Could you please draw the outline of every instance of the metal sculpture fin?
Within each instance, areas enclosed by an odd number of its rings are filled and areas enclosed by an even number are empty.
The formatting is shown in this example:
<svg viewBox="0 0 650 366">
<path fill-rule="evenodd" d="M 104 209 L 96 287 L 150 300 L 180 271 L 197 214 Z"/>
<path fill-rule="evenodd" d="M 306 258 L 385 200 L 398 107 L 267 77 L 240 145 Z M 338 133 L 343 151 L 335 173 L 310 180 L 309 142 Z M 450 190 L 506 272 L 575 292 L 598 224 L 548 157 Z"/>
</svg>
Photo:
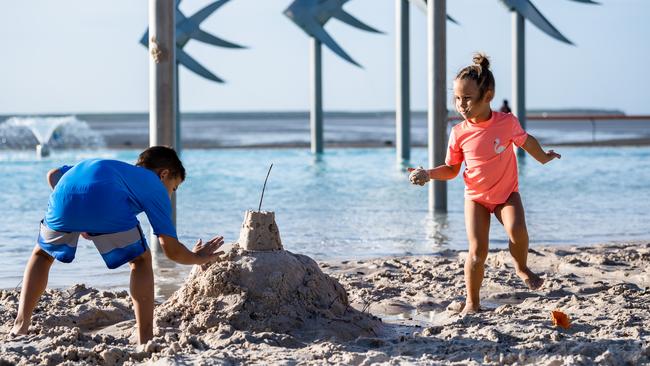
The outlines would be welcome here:
<svg viewBox="0 0 650 366">
<path fill-rule="evenodd" d="M 408 0 L 413 3 L 421 10 L 426 13 L 427 11 L 427 0 Z M 454 18 L 447 14 L 446 17 L 447 20 L 457 25 L 460 25 L 460 23 L 454 19 Z"/>
<path fill-rule="evenodd" d="M 587 4 L 598 5 L 602 5 L 601 3 L 591 0 L 570 0 L 573 1 Z"/>
<path fill-rule="evenodd" d="M 204 31 L 199 29 L 199 30 L 193 33 L 190 37 L 193 39 L 209 44 L 222 47 L 229 48 L 243 49 L 247 47 L 236 44 L 230 42 L 217 37 Z"/>
<path fill-rule="evenodd" d="M 148 29 L 147 29 L 141 38 L 139 42 L 141 44 L 146 47 L 150 46 L 149 45 L 148 41 L 149 43 L 148 37 L 149 39 L 149 33 Z"/>
<path fill-rule="evenodd" d="M 541 13 L 529 0 L 502 0 L 509 8 L 514 10 L 535 25 L 539 29 L 548 35 L 560 41 L 573 45 L 573 43 L 561 34 Z"/>
<path fill-rule="evenodd" d="M 180 47 L 176 47 L 176 57 L 178 62 L 186 67 L 190 70 L 199 75 L 210 80 L 220 83 L 225 83 L 225 81 L 212 73 L 207 69 L 201 65 L 195 60 L 181 49 Z"/>
<path fill-rule="evenodd" d="M 193 22 L 197 24 L 197 25 L 201 23 L 215 11 L 226 3 L 231 0 L 219 0 L 203 8 L 189 18 Z"/>
<path fill-rule="evenodd" d="M 384 34 L 384 32 L 378 30 L 362 22 L 348 13 L 341 9 L 331 16 L 349 25 L 366 31 L 375 33 Z"/>
<path fill-rule="evenodd" d="M 315 22 L 311 22 L 304 25 L 310 35 L 317 39 L 329 48 L 335 53 L 344 59 L 353 64 L 357 66 L 362 68 L 362 66 L 349 56 L 336 42 L 325 30 L 324 28 Z"/>
</svg>

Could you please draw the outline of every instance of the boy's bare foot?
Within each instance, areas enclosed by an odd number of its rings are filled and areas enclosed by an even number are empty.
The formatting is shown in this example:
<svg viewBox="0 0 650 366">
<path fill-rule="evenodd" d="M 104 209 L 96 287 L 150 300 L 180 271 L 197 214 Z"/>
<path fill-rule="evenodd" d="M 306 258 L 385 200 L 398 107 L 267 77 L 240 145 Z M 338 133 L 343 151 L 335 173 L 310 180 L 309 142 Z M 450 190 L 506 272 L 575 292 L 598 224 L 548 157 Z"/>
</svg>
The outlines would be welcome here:
<svg viewBox="0 0 650 366">
<path fill-rule="evenodd" d="M 9 334 L 10 336 L 14 337 L 20 335 L 26 335 L 28 334 L 29 324 L 15 323 Z"/>
<path fill-rule="evenodd" d="M 542 278 L 527 268 L 524 272 L 518 272 L 517 274 L 523 281 L 530 290 L 537 290 L 543 285 L 544 281 Z"/>
</svg>

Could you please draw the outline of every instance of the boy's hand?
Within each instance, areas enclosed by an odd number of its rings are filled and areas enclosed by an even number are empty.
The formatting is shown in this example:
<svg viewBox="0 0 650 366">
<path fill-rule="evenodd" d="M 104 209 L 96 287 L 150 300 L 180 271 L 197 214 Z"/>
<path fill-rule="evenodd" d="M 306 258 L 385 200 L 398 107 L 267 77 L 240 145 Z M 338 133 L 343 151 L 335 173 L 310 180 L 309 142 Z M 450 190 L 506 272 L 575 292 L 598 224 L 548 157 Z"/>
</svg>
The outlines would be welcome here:
<svg viewBox="0 0 650 366">
<path fill-rule="evenodd" d="M 221 260 L 221 256 L 215 252 L 223 245 L 224 241 L 223 236 L 216 236 L 204 244 L 201 239 L 198 240 L 194 247 L 192 251 L 201 257 L 204 257 L 206 260 L 205 264 L 210 264 Z"/>
<path fill-rule="evenodd" d="M 556 158 L 559 159 L 561 158 L 561 155 L 555 152 L 553 151 L 555 150 L 548 150 L 550 151 L 546 152 L 547 160 L 548 158 L 547 162 L 552 160 Z"/>
<path fill-rule="evenodd" d="M 412 184 L 416 184 L 422 186 L 430 180 L 430 177 L 428 171 L 422 167 L 418 167 L 417 169 L 412 168 L 408 168 L 409 173 L 410 171 L 409 179 Z"/>
</svg>

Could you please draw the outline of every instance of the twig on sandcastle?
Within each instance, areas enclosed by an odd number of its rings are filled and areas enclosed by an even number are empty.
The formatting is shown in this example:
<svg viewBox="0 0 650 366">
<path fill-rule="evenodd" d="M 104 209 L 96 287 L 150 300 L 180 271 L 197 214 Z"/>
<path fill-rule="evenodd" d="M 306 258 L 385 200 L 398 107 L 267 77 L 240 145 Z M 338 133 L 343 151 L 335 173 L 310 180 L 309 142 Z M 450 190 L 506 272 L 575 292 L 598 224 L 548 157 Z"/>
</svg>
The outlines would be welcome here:
<svg viewBox="0 0 650 366">
<path fill-rule="evenodd" d="M 265 179 L 261 196 L 260 202 L 258 208 L 258 212 L 262 211 L 261 210 L 262 201 L 264 196 L 265 189 L 270 172 L 273 166 L 273 163 L 271 163 Z"/>
<path fill-rule="evenodd" d="M 369 309 L 370 307 L 375 301 L 373 297 L 368 297 L 363 299 L 363 306 L 361 312 L 364 313 L 369 313 Z"/>
</svg>

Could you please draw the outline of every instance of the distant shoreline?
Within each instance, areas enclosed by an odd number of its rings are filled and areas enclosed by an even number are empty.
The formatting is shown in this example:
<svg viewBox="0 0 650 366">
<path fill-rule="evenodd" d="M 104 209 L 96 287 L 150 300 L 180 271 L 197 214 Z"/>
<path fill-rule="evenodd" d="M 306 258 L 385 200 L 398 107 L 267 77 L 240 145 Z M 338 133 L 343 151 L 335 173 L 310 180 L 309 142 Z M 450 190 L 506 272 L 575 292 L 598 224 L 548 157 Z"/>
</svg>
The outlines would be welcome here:
<svg viewBox="0 0 650 366">
<path fill-rule="evenodd" d="M 215 143 L 203 142 L 183 142 L 182 149 L 298 149 L 302 148 L 306 149 L 310 149 L 310 143 L 304 142 L 278 143 L 237 145 L 220 145 Z M 650 137 L 643 138 L 617 139 L 597 141 L 575 142 L 566 142 L 548 143 L 544 146 L 560 147 L 613 147 L 636 146 L 650 146 Z M 346 142 L 326 141 L 324 144 L 326 149 L 329 148 L 394 148 L 393 141 L 366 141 Z M 145 143 L 128 143 L 115 141 L 107 143 L 106 147 L 113 149 L 143 149 L 149 146 Z M 418 143 L 410 145 L 413 148 L 426 148 L 427 145 Z"/>
<path fill-rule="evenodd" d="M 228 111 L 210 112 L 207 111 L 203 112 L 181 112 L 181 118 L 190 118 L 196 120 L 206 119 L 211 120 L 215 118 L 234 119 L 244 118 L 267 119 L 287 118 L 290 119 L 304 119 L 309 118 L 309 111 Z M 12 117 L 51 117 L 74 116 L 90 122 L 99 120 L 103 121 L 120 120 L 127 118 L 148 118 L 148 112 L 106 112 L 90 113 L 80 112 L 74 113 L 31 113 L 0 114 L 0 121 Z M 538 115 L 551 117 L 557 115 L 583 115 L 588 114 L 608 116 L 621 115 L 627 115 L 624 111 L 613 109 L 589 109 L 585 108 L 581 109 L 531 109 L 527 111 L 527 115 Z M 396 112 L 389 110 L 379 110 L 377 111 L 324 111 L 324 118 L 339 118 L 343 117 L 352 118 L 394 117 Z M 427 111 L 417 110 L 411 111 L 412 117 L 423 117 L 427 116 Z M 449 116 L 454 117 L 459 116 L 454 112 L 450 111 Z"/>
<path fill-rule="evenodd" d="M 309 116 L 307 112 L 221 112 L 217 113 L 183 113 L 180 126 L 181 149 L 310 149 Z M 625 146 L 650 146 L 650 116 L 626 116 L 616 110 L 553 110 L 542 114 L 529 114 L 525 129 L 531 133 L 545 146 L 614 147 Z M 81 125 L 66 131 L 73 139 L 60 146 L 71 148 L 84 145 L 83 139 L 97 133 L 105 143 L 97 145 L 115 149 L 143 149 L 149 146 L 149 119 L 146 113 L 126 114 L 80 114 L 62 117 L 40 116 L 16 117 L 30 123 L 43 119 L 72 119 L 88 126 Z M 390 111 L 362 112 L 334 112 L 325 112 L 324 125 L 325 148 L 391 148 L 395 146 L 395 114 Z M 38 142 L 24 131 L 18 134 L 10 127 L 0 131 L 0 150 L 31 149 Z M 414 110 L 411 117 L 411 147 L 416 148 L 426 147 L 428 130 L 427 113 Z M 450 116 L 448 128 L 459 122 L 454 116 Z M 4 117 L 0 115 L 0 127 Z"/>
<path fill-rule="evenodd" d="M 225 145 L 220 145 L 216 143 L 202 142 L 192 141 L 194 142 L 184 142 L 180 148 L 190 150 L 225 150 L 248 149 L 310 149 L 310 143 L 306 142 L 277 143 L 259 144 Z M 546 143 L 543 146 L 552 147 L 645 147 L 650 146 L 650 138 L 644 138 L 619 139 L 596 141 L 585 141 Z M 380 141 L 365 141 L 349 142 L 346 141 L 342 142 L 324 142 L 324 149 L 391 149 L 395 147 L 392 141 L 378 142 Z M 129 141 L 113 141 L 98 149 L 129 150 L 142 150 L 149 146 L 146 142 L 136 143 Z M 0 148 L 0 152 L 5 151 L 26 151 L 32 149 L 8 149 Z M 427 148 L 427 145 L 418 143 L 411 145 L 411 148 Z M 60 149 L 61 151 L 70 150 L 70 148 Z"/>
</svg>

